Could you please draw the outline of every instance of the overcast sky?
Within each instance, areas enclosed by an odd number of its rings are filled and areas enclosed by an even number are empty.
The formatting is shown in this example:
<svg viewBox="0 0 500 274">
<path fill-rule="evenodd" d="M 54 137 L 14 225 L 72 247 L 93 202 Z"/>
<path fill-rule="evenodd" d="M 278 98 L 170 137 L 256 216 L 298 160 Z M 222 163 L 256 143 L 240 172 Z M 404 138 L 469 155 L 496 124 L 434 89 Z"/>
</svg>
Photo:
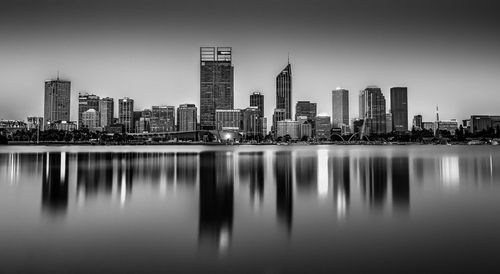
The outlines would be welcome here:
<svg viewBox="0 0 500 274">
<path fill-rule="evenodd" d="M 199 107 L 199 46 L 229 46 L 233 48 L 235 108 L 243 108 L 249 106 L 249 95 L 257 89 L 265 94 L 266 115 L 269 122 L 275 105 L 275 77 L 285 66 L 289 52 L 293 78 L 293 107 L 298 99 L 318 102 L 318 112 L 331 115 L 331 90 L 340 86 L 350 90 L 350 118 L 358 115 L 358 91 L 369 85 L 377 85 L 383 89 L 389 110 L 389 87 L 405 85 L 409 88 L 409 115 L 422 114 L 426 122 L 434 119 L 435 106 L 439 105 L 441 119 L 462 119 L 472 114 L 500 114 L 500 17 L 494 1 L 421 0 L 417 1 L 386 0 L 382 1 L 347 0 L 307 1 L 277 0 L 129 1 L 83 0 L 79 1 L 33 0 L 0 0 L 0 119 L 24 119 L 29 115 L 43 115 L 44 80 L 56 77 L 59 69 L 61 77 L 72 81 L 72 119 L 77 120 L 77 92 L 83 91 L 116 98 L 127 96 L 135 99 L 137 109 L 148 108 L 152 105 L 178 105 L 182 103 L 194 103 Z"/>
</svg>

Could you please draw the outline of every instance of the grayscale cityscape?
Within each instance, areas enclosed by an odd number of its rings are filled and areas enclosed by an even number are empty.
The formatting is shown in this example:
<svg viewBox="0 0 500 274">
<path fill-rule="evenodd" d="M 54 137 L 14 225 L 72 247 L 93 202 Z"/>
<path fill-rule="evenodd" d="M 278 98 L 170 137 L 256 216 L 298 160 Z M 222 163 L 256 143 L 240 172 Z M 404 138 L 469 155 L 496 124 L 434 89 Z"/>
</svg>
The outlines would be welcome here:
<svg viewBox="0 0 500 274">
<path fill-rule="evenodd" d="M 500 272 L 496 261 L 500 220 L 500 115 L 498 90 L 500 86 L 500 21 L 495 0 L 362 1 L 358 0 L 195 0 L 171 1 L 149 0 L 0 0 L 0 264 L 0 273 L 491 273 Z"/>
</svg>

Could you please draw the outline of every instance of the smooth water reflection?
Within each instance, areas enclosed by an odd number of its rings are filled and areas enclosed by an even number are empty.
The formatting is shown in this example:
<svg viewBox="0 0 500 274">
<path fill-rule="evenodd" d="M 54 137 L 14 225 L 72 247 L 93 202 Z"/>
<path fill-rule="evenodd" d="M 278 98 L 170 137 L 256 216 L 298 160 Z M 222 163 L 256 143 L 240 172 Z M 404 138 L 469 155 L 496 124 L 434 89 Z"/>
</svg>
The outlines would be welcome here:
<svg viewBox="0 0 500 274">
<path fill-rule="evenodd" d="M 464 147 L 318 147 L 256 149 L 252 147 L 232 147 L 213 150 L 185 150 L 181 147 L 162 151 L 141 151 L 140 147 L 127 152 L 114 151 L 100 152 L 83 147 L 76 151 L 39 148 L 38 152 L 16 152 L 15 148 L 0 154 L 0 216 L 1 272 L 52 272 L 57 269 L 72 272 L 156 272 L 160 270 L 179 272 L 201 271 L 270 273 L 313 271 L 317 272 L 346 271 L 437 272 L 450 269 L 446 259 L 453 259 L 454 266 L 469 270 L 490 269 L 490 244 L 500 244 L 496 232 L 500 225 L 499 204 L 500 150 Z M 425 253 L 440 253 L 444 261 L 432 257 L 422 262 Z"/>
</svg>

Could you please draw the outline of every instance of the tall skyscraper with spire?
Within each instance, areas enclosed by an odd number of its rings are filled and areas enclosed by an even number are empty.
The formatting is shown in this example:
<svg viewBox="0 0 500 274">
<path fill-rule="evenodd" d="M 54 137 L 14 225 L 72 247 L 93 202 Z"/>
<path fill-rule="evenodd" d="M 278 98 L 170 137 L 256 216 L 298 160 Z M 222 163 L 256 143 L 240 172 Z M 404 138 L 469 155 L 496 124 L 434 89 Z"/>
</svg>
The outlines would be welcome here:
<svg viewBox="0 0 500 274">
<path fill-rule="evenodd" d="M 217 109 L 233 109 L 234 105 L 234 86 L 233 79 L 234 69 L 232 63 L 232 49 L 229 47 L 200 47 L 200 126 L 202 130 L 216 130 L 215 119 Z"/>
<path fill-rule="evenodd" d="M 276 109 L 285 109 L 285 119 L 292 119 L 292 113 L 291 115 L 292 106 L 291 101 L 292 103 L 292 81 L 291 64 L 288 62 L 287 66 L 277 75 L 276 80 Z"/>
<path fill-rule="evenodd" d="M 45 127 L 50 124 L 57 121 L 69 121 L 70 117 L 71 83 L 70 81 L 60 80 L 58 75 L 57 80 L 49 80 L 45 81 L 44 113 L 44 117 Z"/>
</svg>

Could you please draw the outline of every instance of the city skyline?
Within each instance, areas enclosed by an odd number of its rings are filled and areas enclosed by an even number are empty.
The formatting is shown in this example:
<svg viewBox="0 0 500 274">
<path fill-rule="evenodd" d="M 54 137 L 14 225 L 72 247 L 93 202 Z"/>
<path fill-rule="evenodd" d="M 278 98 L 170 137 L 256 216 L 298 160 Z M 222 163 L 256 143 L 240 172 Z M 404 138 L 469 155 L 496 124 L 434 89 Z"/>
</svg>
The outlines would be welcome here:
<svg viewBox="0 0 500 274">
<path fill-rule="evenodd" d="M 190 1 L 169 5 L 155 1 L 149 1 L 141 6 L 141 12 L 136 14 L 138 3 L 124 1 L 118 7 L 114 1 L 94 1 L 76 2 L 70 7 L 58 1 L 6 1 L 0 13 L 0 31 L 4 36 L 0 57 L 4 65 L 1 69 L 0 89 L 2 96 L 0 104 L 0 117 L 7 119 L 22 119 L 30 115 L 41 115 L 43 108 L 36 103 L 42 99 L 39 83 L 48 78 L 55 78 L 59 69 L 62 78 L 72 80 L 71 120 L 76 120 L 77 92 L 84 91 L 114 98 L 127 97 L 136 98 L 136 108 L 141 109 L 157 104 L 179 105 L 185 103 L 198 104 L 198 46 L 228 45 L 233 47 L 233 63 L 235 67 L 234 104 L 236 108 L 246 107 L 249 93 L 258 89 L 268 98 L 267 106 L 275 105 L 274 76 L 278 74 L 290 53 L 290 61 L 294 67 L 294 101 L 307 100 L 320 103 L 330 99 L 329 92 L 338 86 L 350 90 L 350 117 L 357 116 L 356 92 L 369 85 L 379 85 L 387 98 L 390 86 L 406 86 L 410 87 L 408 115 L 421 114 L 425 117 L 433 117 L 435 105 L 440 105 L 442 119 L 455 118 L 459 120 L 473 113 L 496 113 L 496 101 L 484 99 L 497 94 L 500 54 L 495 50 L 500 44 L 495 35 L 499 21 L 493 14 L 492 1 L 452 2 L 442 1 L 421 1 L 411 4 L 399 4 L 393 1 L 382 1 L 378 5 L 351 3 L 344 1 L 315 1 L 310 5 L 304 2 L 288 1 L 284 8 L 281 1 L 271 1 L 258 23 L 250 15 L 263 3 L 244 3 L 237 5 L 224 1 L 205 3 L 217 15 L 225 9 L 228 13 L 227 21 L 212 19 L 199 9 L 191 11 L 189 7 Z M 318 113 L 331 113 L 330 105 L 318 104 Z M 267 107 L 265 117 L 271 117 L 273 109 Z M 470 90 L 478 91 L 482 96 L 471 96 Z M 330 20 L 330 11 L 335 11 L 335 20 Z M 216 32 L 206 30 L 218 28 L 223 31 Z M 73 8 L 79 11 L 78 16 L 72 12 Z M 88 23 L 89 13 L 94 20 Z M 30 98 L 25 103 L 19 98 Z M 283 14 L 275 12 L 283 8 Z M 60 13 L 63 17 L 52 16 Z M 454 18 L 462 18 L 458 23 Z"/>
</svg>

